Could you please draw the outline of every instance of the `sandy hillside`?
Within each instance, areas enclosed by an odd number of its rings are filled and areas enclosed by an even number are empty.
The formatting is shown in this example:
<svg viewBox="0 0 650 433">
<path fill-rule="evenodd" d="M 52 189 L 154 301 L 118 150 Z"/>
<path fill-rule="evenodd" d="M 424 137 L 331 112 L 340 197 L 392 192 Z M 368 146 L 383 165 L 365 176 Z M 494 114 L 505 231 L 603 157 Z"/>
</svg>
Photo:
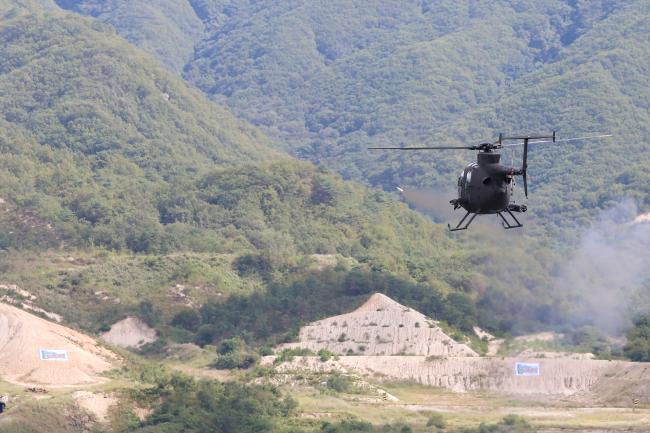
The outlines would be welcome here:
<svg viewBox="0 0 650 433">
<path fill-rule="evenodd" d="M 448 356 L 478 356 L 475 352 L 467 346 L 456 342 L 444 333 L 433 320 L 416 311 L 398 303 L 384 295 L 378 293 L 373 295 L 361 307 L 350 313 L 332 317 L 308 324 L 300 330 L 298 342 L 285 344 L 280 348 L 306 348 L 316 351 L 325 348 L 337 354 L 346 354 L 350 351 L 356 354 L 373 355 L 397 355 Z"/>
<path fill-rule="evenodd" d="M 14 383 L 58 386 L 68 386 L 98 383 L 104 381 L 100 374 L 110 369 L 117 360 L 114 354 L 99 346 L 92 338 L 58 324 L 46 320 L 4 303 L 0 303 L 0 378 Z M 43 360 L 41 350 L 48 351 L 66 351 L 68 360 Z M 48 358 L 47 351 L 44 356 Z"/>
<path fill-rule="evenodd" d="M 109 331 L 101 335 L 103 339 L 117 346 L 126 348 L 133 347 L 138 348 L 145 344 L 156 341 L 157 337 L 156 331 L 140 319 L 136 317 L 128 317 L 113 324 Z"/>
</svg>

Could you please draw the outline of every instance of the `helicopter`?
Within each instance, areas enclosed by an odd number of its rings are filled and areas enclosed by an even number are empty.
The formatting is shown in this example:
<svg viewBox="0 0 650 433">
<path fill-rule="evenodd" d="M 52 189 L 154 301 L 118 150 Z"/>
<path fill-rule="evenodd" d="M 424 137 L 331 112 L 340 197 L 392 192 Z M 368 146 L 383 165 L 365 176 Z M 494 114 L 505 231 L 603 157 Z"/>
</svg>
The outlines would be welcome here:
<svg viewBox="0 0 650 433">
<path fill-rule="evenodd" d="M 514 190 L 514 176 L 522 176 L 525 197 L 528 198 L 527 166 L 528 148 L 530 144 L 564 142 L 612 136 L 607 134 L 556 140 L 556 131 L 549 135 L 535 134 L 504 136 L 501 132 L 497 141 L 493 142 L 486 142 L 472 146 L 451 147 L 447 146 L 437 147 L 372 147 L 368 149 L 379 150 L 478 150 L 477 161 L 467 165 L 461 173 L 458 179 L 458 198 L 452 199 L 450 203 L 454 209 L 462 208 L 467 212 L 454 228 L 448 223 L 449 231 L 467 230 L 470 225 L 477 215 L 483 215 L 496 214 L 500 219 L 504 229 L 510 229 L 524 227 L 514 213 L 522 213 L 527 211 L 527 206 L 514 203 L 512 199 Z M 494 150 L 523 145 L 522 166 L 517 168 L 500 164 L 501 155 Z M 513 143 L 504 143 L 504 141 L 516 141 Z"/>
</svg>

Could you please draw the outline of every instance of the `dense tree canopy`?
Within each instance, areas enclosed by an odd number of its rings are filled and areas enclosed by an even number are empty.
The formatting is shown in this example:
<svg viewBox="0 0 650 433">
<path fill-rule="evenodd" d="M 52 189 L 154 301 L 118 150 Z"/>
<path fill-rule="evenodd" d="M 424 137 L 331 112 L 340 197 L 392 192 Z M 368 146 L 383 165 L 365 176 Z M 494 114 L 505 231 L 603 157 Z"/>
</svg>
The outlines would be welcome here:
<svg viewBox="0 0 650 433">
<path fill-rule="evenodd" d="M 181 13 L 204 22 L 204 32 L 195 39 L 196 51 L 184 69 L 183 76 L 213 98 L 287 144 L 295 154 L 327 165 L 345 176 L 392 190 L 396 184 L 451 188 L 456 172 L 474 156 L 445 153 L 408 155 L 367 153 L 366 146 L 426 143 L 473 143 L 494 138 L 499 131 L 509 132 L 558 130 L 564 138 L 591 132 L 608 132 L 617 135 L 612 139 L 534 148 L 531 154 L 531 210 L 537 229 L 530 229 L 536 236 L 573 237 L 569 228 L 589 221 L 623 194 L 635 197 L 644 209 L 650 205 L 644 166 L 649 162 L 642 150 L 650 137 L 647 114 L 648 90 L 643 84 L 648 70 L 648 3 L 640 0 L 584 2 L 557 0 L 533 1 L 460 2 L 346 1 L 323 4 L 309 0 L 288 3 L 239 1 L 187 0 L 194 10 Z M 149 28 L 125 29 L 129 20 L 119 19 L 124 10 L 138 10 L 127 2 L 116 0 L 110 16 L 100 14 L 102 21 L 113 23 L 121 34 L 138 44 L 132 33 L 148 34 Z M 79 0 L 62 6 L 86 13 L 105 8 L 103 0 Z M 138 45 L 156 54 L 146 41 Z M 182 31 L 184 25 L 174 24 L 175 31 Z"/>
</svg>

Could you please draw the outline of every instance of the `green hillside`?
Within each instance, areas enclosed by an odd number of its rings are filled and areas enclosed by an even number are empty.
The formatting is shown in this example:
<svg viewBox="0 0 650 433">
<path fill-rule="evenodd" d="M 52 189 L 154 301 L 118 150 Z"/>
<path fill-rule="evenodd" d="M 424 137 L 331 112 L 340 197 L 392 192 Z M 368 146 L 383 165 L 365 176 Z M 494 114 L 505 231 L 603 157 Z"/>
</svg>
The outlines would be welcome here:
<svg viewBox="0 0 650 433">
<path fill-rule="evenodd" d="M 367 232 L 366 251 L 374 238 L 394 241 L 389 246 L 400 254 L 411 248 L 421 255 L 432 254 L 432 250 L 412 248 L 421 232 L 435 233 L 440 242 L 448 242 L 441 230 L 386 196 L 341 181 L 326 171 L 282 155 L 258 131 L 212 103 L 96 22 L 71 15 L 47 15 L 15 9 L 5 12 L 0 31 L 4 64 L 0 78 L 3 144 L 2 197 L 20 210 L 31 209 L 69 235 L 78 234 L 86 242 L 120 249 L 125 246 L 111 240 L 122 218 L 144 219 L 154 227 L 184 230 L 197 229 L 212 233 L 224 230 L 222 241 L 229 237 L 238 245 L 265 244 L 269 228 L 289 236 L 289 241 L 302 253 L 353 253 L 362 234 Z M 225 251 L 227 243 L 204 248 Z M 388 233 L 381 233 L 388 219 L 392 223 Z"/>
<path fill-rule="evenodd" d="M 648 75 L 650 10 L 644 1 L 576 2 L 572 1 L 420 2 L 318 2 L 305 0 L 293 3 L 195 0 L 190 2 L 206 27 L 193 56 L 182 75 L 214 99 L 286 145 L 295 155 L 318 162 L 348 177 L 393 191 L 396 184 L 435 191 L 418 201 L 419 207 L 434 209 L 437 222 L 460 218 L 447 212 L 459 170 L 474 158 L 473 153 L 446 152 L 428 153 L 368 152 L 366 146 L 426 143 L 459 145 L 494 139 L 500 131 L 508 133 L 557 130 L 561 138 L 607 132 L 614 138 L 533 147 L 530 152 L 528 213 L 524 217 L 524 234 L 483 235 L 479 228 L 457 237 L 474 253 L 471 268 L 487 278 L 472 283 L 471 293 L 486 284 L 489 289 L 477 296 L 485 324 L 491 322 L 495 328 L 509 327 L 500 317 L 510 317 L 517 328 L 530 321 L 563 322 L 569 304 L 591 304 L 592 294 L 561 282 L 606 209 L 615 209 L 624 198 L 632 198 L 642 212 L 650 207 L 648 164 Z M 628 309 L 628 297 L 641 297 L 646 283 L 613 283 L 608 292 L 622 290 L 621 303 Z M 576 287 L 588 286 L 605 265 L 595 260 Z M 598 321 L 603 311 L 595 311 L 570 322 Z M 518 165 L 520 152 L 505 151 L 503 159 Z M 601 248 L 627 249 L 625 242 Z M 632 250 L 618 256 L 639 256 Z M 524 201 L 519 189 L 516 200 Z M 627 313 L 621 320 L 629 324 Z"/>
<path fill-rule="evenodd" d="M 42 304 L 85 329 L 97 330 L 128 313 L 142 314 L 141 302 L 149 303 L 161 312 L 157 324 L 164 328 L 183 304 L 169 304 L 168 290 L 176 284 L 200 286 L 197 302 L 219 302 L 231 295 L 272 290 L 307 290 L 309 278 L 322 279 L 321 303 L 307 304 L 271 333 L 278 334 L 330 311 L 342 310 L 372 290 L 394 291 L 396 297 L 425 302 L 423 288 L 429 288 L 426 300 L 465 288 L 457 302 L 473 304 L 477 295 L 470 286 L 477 273 L 466 268 L 466 253 L 437 226 L 383 192 L 370 191 L 306 162 L 297 161 L 274 150 L 258 130 L 235 118 L 114 34 L 106 25 L 71 14 L 41 12 L 36 6 L 4 7 L 0 24 L 1 54 L 4 60 L 0 74 L 0 141 L 3 157 L 0 161 L 1 235 L 3 283 L 14 283 L 38 294 Z M 313 271 L 311 254 L 328 255 L 341 264 L 334 277 Z M 461 320 L 449 320 L 467 330 L 479 318 L 475 312 Z M 256 306 L 275 315 L 274 301 Z M 444 313 L 431 304 L 426 311 L 444 319 Z M 373 289 L 370 280 L 395 281 L 396 288 L 384 282 Z M 32 273 L 30 263 L 38 263 L 39 273 Z M 256 332 L 251 327 L 227 332 Z M 342 281 L 357 281 L 349 289 Z"/>
<path fill-rule="evenodd" d="M 192 58 L 195 44 L 203 34 L 203 24 L 189 3 L 185 1 L 168 0 L 142 1 L 126 1 L 118 0 L 100 1 L 50 0 L 56 3 L 59 7 L 94 17 L 112 26 L 126 39 L 133 44 L 155 55 L 162 63 L 175 72 L 180 73 L 187 62 Z"/>
<path fill-rule="evenodd" d="M 587 135 L 594 132 L 606 132 L 614 134 L 613 138 L 534 147 L 530 153 L 531 196 L 529 204 L 536 219 L 530 226 L 543 228 L 545 220 L 554 223 L 545 227 L 554 235 L 567 236 L 567 231 L 558 231 L 557 226 L 573 228 L 587 225 L 600 210 L 607 208 L 625 196 L 633 197 L 643 210 L 650 206 L 650 192 L 647 174 L 649 129 L 648 124 L 648 89 L 642 83 L 650 68 L 650 35 L 646 30 L 650 21 L 650 10 L 645 2 L 636 2 L 613 14 L 562 50 L 555 60 L 513 82 L 488 106 L 480 106 L 465 113 L 462 118 L 437 128 L 432 134 L 433 142 L 445 141 L 445 137 L 458 137 L 466 142 L 476 137 L 491 137 L 494 130 L 507 131 L 515 125 L 522 131 L 550 130 L 554 126 L 563 137 Z M 404 174 L 376 166 L 367 176 L 384 184 L 403 182 L 427 183 L 426 178 L 418 175 L 433 163 L 438 156 L 418 157 L 400 161 L 412 170 Z M 393 162 L 381 161 L 389 167 L 394 166 L 399 156 L 388 156 Z M 510 152 L 503 152 L 509 160 Z M 515 162 L 521 153 L 515 153 Z"/>
<path fill-rule="evenodd" d="M 0 195 L 22 211 L 33 210 L 47 223 L 52 223 L 59 238 L 121 248 L 127 244 L 132 250 L 161 248 L 160 206 L 162 198 L 213 167 L 258 160 L 281 159 L 281 155 L 271 149 L 261 133 L 208 101 L 199 93 L 114 35 L 107 27 L 92 21 L 72 16 L 29 13 L 24 9 L 11 8 L 4 11 L 0 31 L 2 66 L 0 73 L 0 129 L 2 148 Z M 25 243 L 22 233 L 3 230 L 3 247 Z"/>
<path fill-rule="evenodd" d="M 606 207 L 626 190 L 643 202 L 647 197 L 643 154 L 630 158 L 630 145 L 618 148 L 604 141 L 604 151 L 579 153 L 576 147 L 534 149 L 531 155 L 532 208 L 537 210 L 525 233 L 504 235 L 477 232 L 460 244 L 444 236 L 441 230 L 384 195 L 366 191 L 324 171 L 281 155 L 258 130 L 236 119 L 118 37 L 108 26 L 70 14 L 47 14 L 15 9 L 4 13 L 2 55 L 8 59 L 0 76 L 3 144 L 2 196 L 8 210 L 1 219 L 4 248 L 62 247 L 97 248 L 171 256 L 180 251 L 224 255 L 208 273 L 233 265 L 245 280 L 226 284 L 227 292 L 294 283 L 307 269 L 303 258 L 311 254 L 335 254 L 349 259 L 372 279 L 383 272 L 447 292 L 460 287 L 481 309 L 470 316 L 493 330 L 521 331 L 564 321 L 569 296 L 553 282 L 561 276 L 560 253 L 548 247 L 560 232 L 554 227 L 588 222 L 596 208 Z M 523 129 L 544 129 L 549 123 L 578 134 L 568 113 L 580 114 L 580 105 L 599 114 L 598 121 L 583 119 L 582 132 L 605 129 L 620 133 L 648 114 L 639 108 L 628 123 L 616 122 L 615 112 L 643 107 L 643 92 L 617 88 L 613 78 L 579 82 L 613 51 L 622 62 L 609 62 L 620 74 L 643 74 L 644 46 L 620 54 L 619 44 L 635 44 L 645 5 L 639 3 L 613 12 L 609 7 L 572 11 L 559 3 L 521 7 L 499 2 L 495 8 L 436 9 L 377 5 L 343 15 L 344 8 L 289 8 L 284 15 L 275 9 L 287 6 L 220 5 L 207 2 L 192 5 L 212 33 L 201 42 L 200 56 L 185 70 L 189 79 L 206 64 L 211 46 L 221 65 L 244 59 L 246 40 L 267 34 L 238 29 L 237 20 L 246 12 L 258 17 L 251 22 L 294 33 L 301 27 L 273 21 L 308 17 L 323 33 L 319 68 L 312 68 L 300 53 L 259 48 L 260 62 L 306 61 L 299 70 L 321 83 L 282 91 L 287 98 L 301 98 L 302 103 L 280 109 L 283 99 L 273 96 L 275 121 L 258 125 L 291 143 L 310 143 L 297 128 L 291 136 L 268 128 L 292 124 L 279 114 L 305 109 L 308 97 L 300 92 L 317 92 L 327 81 L 316 78 L 321 68 L 341 71 L 325 96 L 311 95 L 332 102 L 335 116 L 363 107 L 393 123 L 374 135 L 353 128 L 318 143 L 324 153 L 317 158 L 349 175 L 389 187 L 397 183 L 449 185 L 467 155 L 382 155 L 373 160 L 363 147 L 388 141 L 387 135 L 418 131 L 419 138 L 482 137 L 509 126 L 516 114 Z M 237 80 L 241 86 L 247 74 L 261 74 L 267 94 L 288 77 L 271 63 L 243 63 L 228 74 L 201 73 L 201 79 Z M 413 95 L 416 83 L 441 98 L 456 94 L 458 110 L 431 111 L 433 107 L 399 95 Z M 106 19 L 108 11 L 125 11 L 126 3 L 87 2 L 58 4 Z M 517 27 L 523 16 L 532 22 L 543 16 L 556 35 L 536 44 L 533 30 L 543 25 Z M 183 277 L 154 279 L 148 286 L 150 295 L 167 284 L 183 284 Z M 595 165 L 591 177 L 579 176 L 569 161 Z M 359 31 L 354 19 L 369 23 L 376 14 L 386 18 L 366 32 Z M 372 99 L 368 85 L 384 98 L 386 89 L 401 89 L 389 101 Z M 265 110 L 263 99 L 253 98 L 254 85 L 245 106 Z M 93 267 L 85 279 L 87 293 L 97 292 Z M 99 326 L 95 315 L 74 319 L 91 328 Z M 644 129 L 626 138 L 640 150 Z M 624 94 L 630 94 L 634 104 L 611 105 Z M 39 287 L 48 283 L 43 279 L 26 278 L 25 283 Z M 272 32 L 272 40 L 279 48 L 289 41 Z M 235 91 L 225 102 L 237 111 Z M 438 65 L 436 75 L 418 61 Z M 501 32 L 496 39 L 478 37 L 483 33 Z M 338 11 L 332 22 L 316 19 Z M 414 106 L 430 117 L 418 120 Z M 296 322 L 320 314 L 313 309 Z M 561 26 L 554 17 L 571 15 Z M 637 72 L 627 66 L 636 60 L 640 62 Z M 618 169 L 613 181 L 603 175 Z M 409 57 L 413 75 L 405 74 Z M 422 308 L 436 316 L 435 306 Z M 512 70 L 513 63 L 529 68 Z M 377 75 L 364 77 L 354 70 Z M 476 57 L 480 63 L 461 62 Z"/>
</svg>

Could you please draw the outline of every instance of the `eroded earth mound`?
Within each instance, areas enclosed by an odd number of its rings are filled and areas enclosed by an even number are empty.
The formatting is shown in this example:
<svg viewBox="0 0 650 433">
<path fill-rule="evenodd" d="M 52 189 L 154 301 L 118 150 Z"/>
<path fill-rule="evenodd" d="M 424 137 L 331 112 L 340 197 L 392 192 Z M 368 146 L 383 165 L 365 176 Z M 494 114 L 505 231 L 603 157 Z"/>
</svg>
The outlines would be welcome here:
<svg viewBox="0 0 650 433">
<path fill-rule="evenodd" d="M 101 335 L 103 339 L 117 346 L 126 348 L 131 347 L 139 348 L 145 344 L 156 341 L 157 337 L 156 331 L 139 318 L 135 317 L 127 317 L 112 325 L 109 331 Z"/>
<path fill-rule="evenodd" d="M 328 318 L 308 324 L 300 330 L 298 342 L 285 344 L 281 348 L 307 348 L 316 352 L 321 349 L 327 349 L 338 355 L 352 354 L 375 355 L 406 355 L 468 357 L 479 356 L 467 346 L 455 341 L 444 333 L 435 321 L 416 311 L 397 302 L 382 294 L 377 293 L 371 296 L 368 301 L 353 312 Z"/>
</svg>

